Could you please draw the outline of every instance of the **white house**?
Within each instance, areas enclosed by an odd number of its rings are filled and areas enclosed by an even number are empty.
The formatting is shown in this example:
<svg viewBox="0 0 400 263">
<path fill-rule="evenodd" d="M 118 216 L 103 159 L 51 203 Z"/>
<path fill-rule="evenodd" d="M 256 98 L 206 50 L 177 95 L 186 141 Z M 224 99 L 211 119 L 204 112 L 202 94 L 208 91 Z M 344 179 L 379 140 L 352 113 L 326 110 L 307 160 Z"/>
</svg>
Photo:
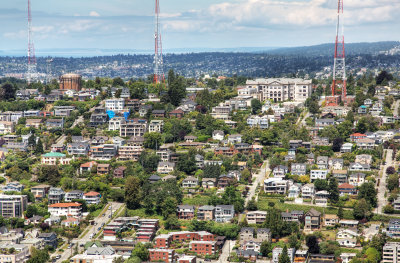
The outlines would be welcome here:
<svg viewBox="0 0 400 263">
<path fill-rule="evenodd" d="M 212 134 L 213 141 L 214 140 L 222 141 L 224 138 L 224 132 L 220 130 L 214 130 Z"/>
<path fill-rule="evenodd" d="M 85 200 L 88 205 L 97 204 L 99 204 L 100 203 L 101 195 L 100 193 L 91 191 L 91 192 L 86 193 L 83 195 L 83 199 Z"/>
<path fill-rule="evenodd" d="M 302 187 L 301 192 L 302 190 L 302 197 L 305 198 L 309 199 L 313 199 L 315 194 L 315 189 L 314 184 L 306 184 Z"/>
<path fill-rule="evenodd" d="M 107 99 L 105 102 L 105 106 L 106 110 L 110 110 L 116 112 L 121 112 L 124 108 L 125 104 L 125 100 L 121 98 L 116 98 L 112 99 Z"/>
<path fill-rule="evenodd" d="M 310 173 L 310 180 L 313 181 L 318 179 L 325 180 L 327 177 L 329 171 L 327 170 L 311 170 Z"/>
<path fill-rule="evenodd" d="M 80 203 L 75 203 L 77 202 L 73 203 L 58 203 L 52 204 L 48 206 L 48 211 L 51 215 L 52 216 L 67 216 L 80 217 L 82 212 L 82 208 Z"/>
<path fill-rule="evenodd" d="M 300 186 L 296 184 L 293 184 L 293 185 L 289 187 L 288 193 L 288 197 L 291 198 L 295 198 L 299 197 L 300 193 L 301 189 L 300 191 Z"/>
<path fill-rule="evenodd" d="M 365 181 L 365 179 L 366 175 L 363 173 L 352 173 L 354 174 L 350 174 L 348 180 L 349 184 L 354 186 L 357 187 L 362 185 Z"/>
</svg>

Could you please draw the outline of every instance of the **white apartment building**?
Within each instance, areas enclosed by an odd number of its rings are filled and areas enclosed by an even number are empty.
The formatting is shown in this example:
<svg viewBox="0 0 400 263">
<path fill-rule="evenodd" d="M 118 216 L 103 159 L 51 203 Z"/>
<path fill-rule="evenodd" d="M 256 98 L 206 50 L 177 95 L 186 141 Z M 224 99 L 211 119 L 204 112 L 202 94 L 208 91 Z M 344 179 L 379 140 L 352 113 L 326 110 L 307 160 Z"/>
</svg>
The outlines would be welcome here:
<svg viewBox="0 0 400 263">
<path fill-rule="evenodd" d="M 322 170 L 311 170 L 310 173 L 310 179 L 311 181 L 319 179 L 324 180 L 326 179 L 328 174 L 329 170 L 324 169 Z"/>
<path fill-rule="evenodd" d="M 249 211 L 247 214 L 247 222 L 250 224 L 261 224 L 266 220 L 267 212 L 265 211 Z"/>
<path fill-rule="evenodd" d="M 383 250 L 382 263 L 396 263 L 400 261 L 400 242 L 389 242 L 384 245 Z"/>
<path fill-rule="evenodd" d="M 261 116 L 263 117 L 257 116 L 251 116 L 247 119 L 247 123 L 251 128 L 258 127 L 261 129 L 268 129 L 269 127 L 269 121 L 268 116 Z"/>
<path fill-rule="evenodd" d="M 125 105 L 125 100 L 121 98 L 117 98 L 113 99 L 107 99 L 105 102 L 105 106 L 106 110 L 110 110 L 115 112 L 119 112 L 123 110 Z"/>
<path fill-rule="evenodd" d="M 286 194 L 289 186 L 289 181 L 285 180 L 284 180 L 281 178 L 269 178 L 264 181 L 264 191 L 265 193 L 278 194 Z"/>
<path fill-rule="evenodd" d="M 115 117 L 110 120 L 109 121 L 109 128 L 107 128 L 111 131 L 119 131 L 122 124 L 123 123 L 125 123 L 125 118 L 123 117 Z"/>
<path fill-rule="evenodd" d="M 82 208 L 80 203 L 56 203 L 48 206 L 48 211 L 51 215 L 52 216 L 66 216 L 70 215 L 74 217 L 79 217 L 81 216 Z"/>
<path fill-rule="evenodd" d="M 246 83 L 247 88 L 258 88 L 258 92 L 261 93 L 261 98 L 263 101 L 268 100 L 272 100 L 276 102 L 281 101 L 286 101 L 290 100 L 295 101 L 304 101 L 311 96 L 312 88 L 312 80 L 296 79 L 282 78 L 278 78 L 266 79 L 262 78 L 260 79 L 252 80 L 248 80 Z"/>
<path fill-rule="evenodd" d="M 151 120 L 149 126 L 149 132 L 155 132 L 162 133 L 164 125 L 164 121 L 162 120 Z"/>
<path fill-rule="evenodd" d="M 91 191 L 91 192 L 86 193 L 83 195 L 83 199 L 85 200 L 88 205 L 97 204 L 99 204 L 100 203 L 101 195 L 100 193 Z"/>
</svg>

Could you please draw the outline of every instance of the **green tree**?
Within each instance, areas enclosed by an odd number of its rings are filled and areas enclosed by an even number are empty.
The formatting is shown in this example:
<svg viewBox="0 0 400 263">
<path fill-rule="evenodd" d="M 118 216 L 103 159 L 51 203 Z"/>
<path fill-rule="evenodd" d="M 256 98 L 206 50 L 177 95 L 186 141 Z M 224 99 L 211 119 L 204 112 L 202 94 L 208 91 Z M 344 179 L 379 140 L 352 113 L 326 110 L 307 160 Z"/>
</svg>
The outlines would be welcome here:
<svg viewBox="0 0 400 263">
<path fill-rule="evenodd" d="M 318 254 L 320 252 L 320 248 L 319 246 L 317 237 L 314 235 L 310 235 L 306 236 L 306 244 L 309 249 L 308 248 L 309 253 Z"/>
<path fill-rule="evenodd" d="M 369 247 L 365 252 L 366 257 L 368 261 L 368 262 L 375 263 L 379 262 L 381 258 L 380 256 L 381 254 L 373 247 Z"/>
<path fill-rule="evenodd" d="M 39 249 L 41 250 L 34 248 L 36 247 L 32 247 L 31 252 L 31 258 L 26 262 L 29 263 L 47 263 L 50 258 L 49 254 L 47 249 Z"/>
<path fill-rule="evenodd" d="M 181 101 L 186 95 L 186 89 L 185 85 L 186 85 L 183 77 L 178 75 L 179 74 L 175 74 L 173 70 L 171 69 L 168 74 L 168 86 L 167 97 L 168 95 L 167 101 L 171 103 L 172 105 L 177 106 L 181 103 Z"/>
<path fill-rule="evenodd" d="M 358 202 L 354 205 L 353 212 L 353 217 L 359 220 L 364 219 L 368 219 L 372 215 L 371 211 L 371 207 L 369 203 L 364 199 L 361 199 L 357 201 Z"/>
<path fill-rule="evenodd" d="M 257 204 L 257 203 L 254 198 L 253 196 L 252 200 L 249 201 L 247 205 L 247 210 L 252 211 L 256 211 L 258 209 Z"/>
<path fill-rule="evenodd" d="M 149 252 L 146 246 L 142 243 L 137 243 L 134 248 L 131 255 L 133 257 L 137 257 L 141 259 L 143 261 L 147 261 L 149 258 Z"/>
<path fill-rule="evenodd" d="M 148 133 L 145 133 L 144 136 L 145 141 L 144 142 L 144 146 L 147 148 L 155 150 L 159 149 L 159 148 L 162 144 L 162 136 L 160 133 L 156 132 L 152 132 Z"/>
<path fill-rule="evenodd" d="M 172 214 L 168 216 L 169 217 L 165 220 L 164 227 L 168 230 L 176 230 L 180 229 L 180 224 L 178 219 L 176 215 L 174 214 Z"/>
<path fill-rule="evenodd" d="M 288 255 L 288 250 L 286 245 L 285 245 L 280 256 L 279 257 L 279 261 L 277 262 L 282 263 L 290 263 L 291 261 Z"/>
<path fill-rule="evenodd" d="M 332 201 L 330 202 L 337 203 L 335 202 L 339 201 L 339 193 L 338 184 L 336 178 L 332 177 L 329 180 L 329 187 L 328 185 L 329 191 L 328 189 L 329 195 L 329 199 Z"/>
<path fill-rule="evenodd" d="M 319 179 L 317 179 L 314 181 L 314 185 L 317 191 L 321 191 L 324 190 L 328 191 L 330 188 L 328 182 L 325 180 Z"/>
<path fill-rule="evenodd" d="M 261 102 L 257 99 L 252 99 L 251 102 L 252 113 L 254 114 L 258 114 L 260 111 L 262 107 L 262 106 Z"/>
<path fill-rule="evenodd" d="M 344 217 L 344 211 L 342 206 L 341 205 L 338 209 L 338 214 L 337 215 L 339 219 L 343 219 Z"/>
<path fill-rule="evenodd" d="M 42 140 L 39 138 L 37 143 L 36 146 L 35 150 L 35 154 L 39 155 L 44 153 L 44 150 Z"/>
<path fill-rule="evenodd" d="M 127 178 L 125 188 L 125 201 L 128 209 L 136 209 L 140 207 L 140 202 L 142 197 L 141 192 L 140 185 L 140 181 L 137 177 L 131 176 Z"/>
<path fill-rule="evenodd" d="M 38 175 L 38 181 L 41 182 L 45 182 L 47 181 L 50 185 L 55 186 L 59 183 L 61 177 L 60 174 L 58 167 L 59 166 L 53 165 L 43 165 L 42 167 L 41 165 L 40 171 Z"/>
<path fill-rule="evenodd" d="M 377 194 L 374 183 L 370 182 L 366 182 L 368 183 L 364 183 L 360 186 L 358 194 L 358 199 L 363 199 L 368 202 L 369 205 L 373 207 L 376 207 L 377 205 Z"/>
<path fill-rule="evenodd" d="M 390 174 L 388 178 L 387 184 L 387 188 L 391 191 L 393 191 L 393 190 L 398 188 L 399 186 L 399 176 L 396 174 Z"/>
<path fill-rule="evenodd" d="M 267 240 L 266 240 L 262 242 L 260 248 L 260 253 L 265 257 L 267 257 L 269 253 L 273 252 L 272 251 L 272 247 L 271 243 Z"/>
</svg>

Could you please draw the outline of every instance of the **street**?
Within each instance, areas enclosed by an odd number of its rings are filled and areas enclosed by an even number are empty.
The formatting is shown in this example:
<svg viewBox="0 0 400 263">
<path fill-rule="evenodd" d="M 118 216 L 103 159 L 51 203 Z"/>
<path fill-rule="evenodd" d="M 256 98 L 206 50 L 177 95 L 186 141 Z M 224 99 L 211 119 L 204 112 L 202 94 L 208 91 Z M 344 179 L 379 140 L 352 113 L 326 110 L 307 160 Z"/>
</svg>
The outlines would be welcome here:
<svg viewBox="0 0 400 263">
<path fill-rule="evenodd" d="M 257 187 L 258 185 L 262 185 L 263 182 L 268 172 L 269 173 L 270 173 L 269 166 L 269 160 L 265 160 L 262 165 L 259 172 L 253 176 L 255 179 L 253 183 L 250 187 L 249 193 L 246 198 L 245 201 L 245 206 L 247 206 L 248 202 L 255 196 Z M 255 198 L 256 198 L 257 201 L 257 195 Z"/>
<path fill-rule="evenodd" d="M 388 149 L 383 152 L 386 152 L 386 163 L 385 165 L 381 165 L 381 169 L 380 173 L 382 174 L 378 188 L 377 198 L 378 204 L 377 208 L 375 209 L 375 213 L 378 214 L 383 214 L 383 207 L 386 205 L 387 201 L 385 196 L 385 192 L 387 191 L 386 185 L 387 175 L 386 170 L 389 166 L 393 166 L 393 162 L 392 157 L 393 151 L 392 149 Z"/>
<path fill-rule="evenodd" d="M 74 245 L 69 249 L 65 248 L 63 253 L 54 253 L 50 256 L 52 258 L 58 255 L 62 256 L 54 262 L 62 262 L 69 259 L 73 255 L 75 251 L 75 246 L 78 246 L 78 250 L 81 250 L 81 246 L 94 239 L 95 238 L 90 238 L 91 235 L 95 236 L 96 234 L 101 233 L 102 230 L 97 230 L 102 224 L 106 225 L 111 219 L 111 213 L 114 213 L 125 204 L 112 202 L 113 203 L 109 203 L 109 206 L 106 206 L 100 214 L 99 216 L 94 219 L 95 223 L 94 225 L 90 225 L 83 231 L 84 235 L 72 240 L 71 243 Z M 105 216 L 102 215 L 105 214 Z"/>
</svg>

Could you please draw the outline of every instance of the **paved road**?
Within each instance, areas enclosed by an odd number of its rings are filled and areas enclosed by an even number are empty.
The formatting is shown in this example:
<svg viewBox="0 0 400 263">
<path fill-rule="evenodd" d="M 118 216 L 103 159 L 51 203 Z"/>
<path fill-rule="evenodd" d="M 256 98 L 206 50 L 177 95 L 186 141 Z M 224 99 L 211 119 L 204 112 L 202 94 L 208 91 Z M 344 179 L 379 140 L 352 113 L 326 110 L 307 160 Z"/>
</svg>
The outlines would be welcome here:
<svg viewBox="0 0 400 263">
<path fill-rule="evenodd" d="M 84 121 L 84 120 L 83 116 L 79 116 L 74 122 L 72 126 L 70 127 L 73 128 Z M 56 141 L 56 144 L 64 144 L 67 137 L 66 135 L 64 135 L 60 136 Z"/>
<path fill-rule="evenodd" d="M 220 256 L 218 260 L 214 260 L 211 262 L 216 263 L 224 263 L 228 262 L 228 258 L 232 250 L 232 249 L 235 245 L 236 241 L 234 240 L 227 240 L 224 245 L 222 249 L 221 255 Z"/>
<path fill-rule="evenodd" d="M 386 205 L 387 201 L 385 195 L 387 183 L 386 182 L 387 178 L 386 169 L 390 166 L 394 166 L 392 158 L 393 150 L 391 149 L 387 149 L 386 151 L 385 149 L 386 155 L 386 163 L 385 165 L 381 165 L 381 171 L 382 176 L 380 179 L 380 183 L 378 187 L 377 186 L 378 190 L 377 196 L 378 200 L 378 206 L 375 210 L 375 213 L 379 214 L 383 214 L 383 207 Z"/>
<path fill-rule="evenodd" d="M 262 186 L 262 184 L 266 176 L 266 175 L 270 173 L 269 164 L 269 160 L 265 160 L 258 173 L 254 175 L 255 179 L 250 187 L 249 193 L 245 200 L 245 206 L 247 206 L 248 202 L 255 196 L 256 199 L 257 201 L 257 196 L 254 195 L 256 194 L 256 190 L 258 185 Z"/>
<path fill-rule="evenodd" d="M 100 214 L 99 216 L 94 219 L 95 223 L 95 225 L 90 225 L 81 233 L 86 233 L 84 236 L 80 236 L 79 238 L 75 239 L 73 239 L 71 243 L 75 245 L 72 248 L 68 249 L 66 248 L 63 253 L 57 253 L 57 252 L 51 255 L 51 259 L 52 258 L 58 255 L 61 255 L 61 258 L 56 261 L 58 263 L 69 259 L 74 254 L 75 250 L 75 246 L 78 246 L 78 249 L 82 249 L 81 244 L 85 244 L 88 242 L 94 240 L 89 237 L 93 234 L 95 235 L 103 230 L 98 230 L 98 228 L 101 227 L 102 223 L 107 224 L 110 219 L 111 215 L 111 213 L 114 213 L 121 207 L 125 204 L 112 202 L 113 203 L 109 203 L 109 206 L 106 206 Z M 107 208 L 112 206 L 112 210 Z M 87 233 L 86 232 L 86 230 L 90 230 Z M 105 216 L 102 215 L 105 214 Z"/>
</svg>

